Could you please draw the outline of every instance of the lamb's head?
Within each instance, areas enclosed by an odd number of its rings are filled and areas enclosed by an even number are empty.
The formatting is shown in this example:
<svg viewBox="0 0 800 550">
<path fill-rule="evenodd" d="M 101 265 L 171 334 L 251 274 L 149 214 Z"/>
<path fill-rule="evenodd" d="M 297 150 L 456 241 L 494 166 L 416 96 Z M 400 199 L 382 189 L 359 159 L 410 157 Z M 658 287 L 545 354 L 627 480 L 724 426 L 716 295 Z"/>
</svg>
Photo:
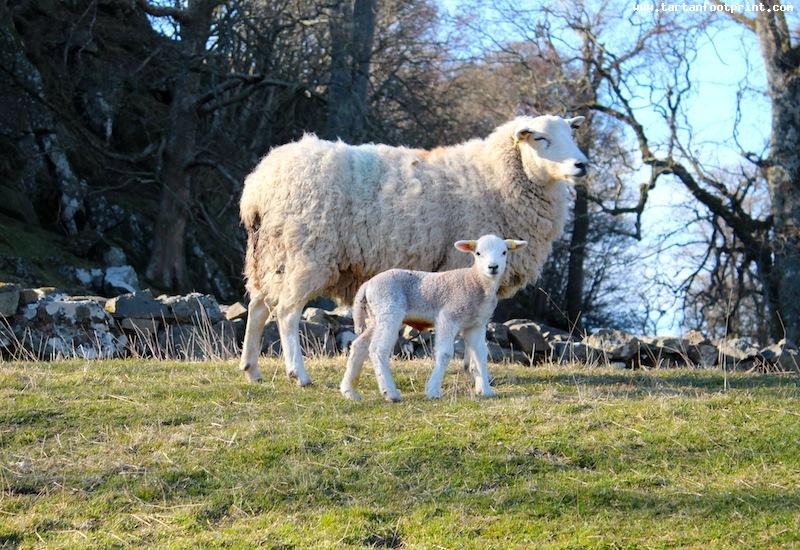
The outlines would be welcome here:
<svg viewBox="0 0 800 550">
<path fill-rule="evenodd" d="M 515 120 L 514 140 L 518 147 L 523 167 L 528 178 L 546 183 L 557 181 L 565 181 L 575 184 L 575 178 L 585 176 L 588 160 L 575 143 L 572 130 L 579 127 L 585 119 L 581 116 L 567 119 L 551 115 L 534 117 L 521 117 Z"/>
<path fill-rule="evenodd" d="M 523 247 L 527 245 L 527 241 L 520 240 L 504 239 L 494 235 L 485 235 L 476 240 L 466 240 L 458 241 L 453 245 L 460 251 L 471 253 L 474 258 L 473 268 L 477 270 L 479 275 L 498 284 L 505 270 L 507 261 L 507 253 Z"/>
</svg>

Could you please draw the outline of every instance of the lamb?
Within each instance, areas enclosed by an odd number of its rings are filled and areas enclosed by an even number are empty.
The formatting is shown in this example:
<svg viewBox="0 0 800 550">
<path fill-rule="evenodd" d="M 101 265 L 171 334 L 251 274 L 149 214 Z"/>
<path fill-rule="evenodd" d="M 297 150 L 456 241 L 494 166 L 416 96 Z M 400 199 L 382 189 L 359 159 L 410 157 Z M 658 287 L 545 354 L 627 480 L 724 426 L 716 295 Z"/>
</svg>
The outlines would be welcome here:
<svg viewBox="0 0 800 550">
<path fill-rule="evenodd" d="M 396 341 L 400 326 L 404 323 L 420 327 L 435 326 L 436 332 L 434 370 L 425 387 L 428 399 L 440 398 L 442 381 L 448 363 L 453 354 L 454 340 L 457 334 L 462 331 L 470 359 L 476 394 L 489 397 L 494 395 L 490 385 L 487 368 L 486 326 L 497 304 L 497 292 L 506 267 L 507 251 L 519 250 L 528 243 L 520 240 L 504 240 L 494 235 L 485 235 L 478 239 L 457 241 L 454 246 L 458 250 L 472 253 L 474 260 L 472 267 L 437 273 L 394 269 L 381 273 L 361 286 L 356 295 L 353 310 L 353 317 L 358 338 L 352 343 L 346 371 L 340 386 L 341 393 L 348 398 L 359 401 L 361 397 L 354 387 L 368 353 L 374 368 L 380 391 L 386 400 L 396 402 L 401 399 L 389 369 L 389 357 Z"/>
<path fill-rule="evenodd" d="M 299 337 L 299 323 L 303 306 L 316 296 L 329 296 L 341 303 L 350 303 L 361 284 L 382 271 L 393 268 L 439 271 L 465 267 L 467 258 L 450 245 L 461 235 L 514 234 L 532 243 L 513 257 L 497 291 L 502 299 L 537 278 L 555 239 L 563 229 L 569 197 L 566 186 L 585 174 L 587 159 L 574 143 L 572 129 L 580 125 L 584 117 L 566 119 L 549 115 L 536 117 L 519 117 L 497 128 L 488 137 L 430 151 L 371 144 L 355 146 L 321 140 L 312 135 L 272 150 L 246 179 L 240 206 L 241 218 L 248 235 L 245 263 L 246 286 L 250 295 L 249 312 L 240 366 L 252 382 L 262 379 L 258 366 L 262 331 L 270 312 L 276 316 L 287 373 L 303 386 L 312 383 L 304 367 Z"/>
</svg>

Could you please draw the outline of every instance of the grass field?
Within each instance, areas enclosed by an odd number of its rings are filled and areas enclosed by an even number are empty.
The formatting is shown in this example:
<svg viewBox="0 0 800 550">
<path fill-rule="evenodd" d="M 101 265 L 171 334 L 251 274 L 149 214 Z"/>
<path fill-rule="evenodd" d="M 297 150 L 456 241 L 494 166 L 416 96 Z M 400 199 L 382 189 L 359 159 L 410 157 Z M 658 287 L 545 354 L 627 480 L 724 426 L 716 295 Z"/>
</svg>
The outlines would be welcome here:
<svg viewBox="0 0 800 550">
<path fill-rule="evenodd" d="M 262 362 L 266 384 L 247 385 L 233 363 L 163 363 L 126 361 L 0 364 L 0 547 L 156 546 L 160 547 L 261 546 L 276 548 L 341 547 L 442 548 L 619 547 L 800 547 L 800 393 L 798 378 L 681 370 L 637 372 L 601 369 L 493 365 L 497 399 L 473 398 L 467 378 L 452 364 L 442 401 L 426 402 L 422 389 L 431 366 L 426 362 L 406 362 L 393 368 L 405 401 L 394 406 L 380 401 L 371 372 L 362 377 L 363 403 L 346 402 L 337 391 L 343 359 L 309 360 L 314 386 L 302 390 L 285 379 L 277 359 Z"/>
</svg>

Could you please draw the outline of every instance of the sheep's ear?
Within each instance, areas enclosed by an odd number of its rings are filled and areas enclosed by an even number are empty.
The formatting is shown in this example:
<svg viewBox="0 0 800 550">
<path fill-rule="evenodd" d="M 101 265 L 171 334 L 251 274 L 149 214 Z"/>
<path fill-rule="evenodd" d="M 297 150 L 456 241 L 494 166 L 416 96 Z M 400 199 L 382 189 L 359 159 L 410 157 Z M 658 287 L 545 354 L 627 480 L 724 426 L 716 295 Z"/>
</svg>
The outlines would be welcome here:
<svg viewBox="0 0 800 550">
<path fill-rule="evenodd" d="M 505 242 L 508 248 L 508 249 L 512 251 L 527 246 L 528 242 L 524 240 L 520 240 L 507 239 Z"/>
<path fill-rule="evenodd" d="M 470 252 L 474 251 L 477 245 L 477 241 L 473 240 L 462 240 L 454 243 L 455 248 L 461 251 L 466 252 Z"/>
<path fill-rule="evenodd" d="M 515 145 L 521 141 L 527 139 L 528 137 L 533 131 L 530 127 L 521 127 L 516 130 L 514 136 L 514 141 Z"/>
<path fill-rule="evenodd" d="M 582 125 L 585 120 L 585 116 L 578 116 L 569 119 L 565 119 L 568 124 L 573 128 L 577 129 L 578 128 Z"/>
</svg>

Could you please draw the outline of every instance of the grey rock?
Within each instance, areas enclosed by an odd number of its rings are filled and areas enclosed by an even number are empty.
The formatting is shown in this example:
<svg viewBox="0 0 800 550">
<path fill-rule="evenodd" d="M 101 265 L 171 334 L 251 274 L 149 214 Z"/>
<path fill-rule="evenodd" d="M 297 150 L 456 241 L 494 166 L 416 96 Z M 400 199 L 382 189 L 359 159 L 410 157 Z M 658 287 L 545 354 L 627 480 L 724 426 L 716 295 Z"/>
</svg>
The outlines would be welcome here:
<svg viewBox="0 0 800 550">
<path fill-rule="evenodd" d="M 509 335 L 509 330 L 507 326 L 501 323 L 493 322 L 489 322 L 487 326 L 486 335 L 487 340 L 494 342 L 503 347 L 507 348 L 511 346 Z"/>
<path fill-rule="evenodd" d="M 200 324 L 206 322 L 214 324 L 224 319 L 222 313 L 216 300 L 213 296 L 196 293 L 191 293 L 185 296 L 159 296 L 158 301 L 168 310 L 167 317 L 181 323 L 189 323 Z"/>
<path fill-rule="evenodd" d="M 335 339 L 327 326 L 323 324 L 301 321 L 300 326 L 300 336 L 301 346 L 305 354 L 312 355 L 336 355 Z"/>
<path fill-rule="evenodd" d="M 171 317 L 171 312 L 167 306 L 155 300 L 150 290 L 144 290 L 133 293 L 125 294 L 108 300 L 105 305 L 105 310 L 116 318 L 124 318 L 128 317 L 140 319 L 160 319 L 163 317 Z"/>
<path fill-rule="evenodd" d="M 0 283 L 0 316 L 5 317 L 11 317 L 15 314 L 19 305 L 21 291 L 19 287 L 13 284 L 7 283 Z"/>
<path fill-rule="evenodd" d="M 501 347 L 501 346 L 494 342 L 487 342 L 488 352 L 488 361 L 496 363 L 509 362 L 514 362 L 528 365 L 530 362 L 528 355 L 520 351 Z"/>
<path fill-rule="evenodd" d="M 279 333 L 276 321 L 269 321 L 265 326 L 262 338 L 262 353 L 273 356 L 278 356 L 281 352 L 281 345 Z"/>
<path fill-rule="evenodd" d="M 405 359 L 409 359 L 413 357 L 414 351 L 414 344 L 410 341 L 407 340 L 402 337 L 398 337 L 398 338 L 393 349 L 393 355 Z"/>
<path fill-rule="evenodd" d="M 750 341 L 744 338 L 732 338 L 718 341 L 717 346 L 719 353 L 719 363 L 727 368 L 734 368 L 747 370 L 752 367 L 753 362 L 758 359 L 759 351 Z"/>
<path fill-rule="evenodd" d="M 104 280 L 104 274 L 102 270 L 97 268 L 74 268 L 74 276 L 78 283 L 84 287 L 90 289 L 101 290 Z"/>
<path fill-rule="evenodd" d="M 611 361 L 631 362 L 639 356 L 642 346 L 647 346 L 637 337 L 618 330 L 600 329 L 588 337 L 584 342 L 587 345 L 600 351 L 605 352 L 605 356 Z"/>
<path fill-rule="evenodd" d="M 38 318 L 45 323 L 75 325 L 75 324 L 106 323 L 110 322 L 110 317 L 98 301 L 81 297 L 58 297 L 44 300 L 38 304 L 37 313 Z"/>
<path fill-rule="evenodd" d="M 764 348 L 759 352 L 759 356 L 770 365 L 778 366 L 783 371 L 790 371 L 800 373 L 800 349 L 791 340 L 783 339 L 777 343 Z"/>
<path fill-rule="evenodd" d="M 528 355 L 532 355 L 535 353 L 542 353 L 550 349 L 542 333 L 539 325 L 529 320 L 514 319 L 505 322 L 504 324 L 508 329 L 508 337 L 515 350 L 521 351 Z"/>
<path fill-rule="evenodd" d="M 605 364 L 607 359 L 606 354 L 601 350 L 593 347 L 582 342 L 554 342 L 552 345 L 554 360 L 563 363 L 574 363 Z"/>
<path fill-rule="evenodd" d="M 127 265 L 127 259 L 125 253 L 120 247 L 112 246 L 103 253 L 103 260 L 106 266 L 115 267 L 121 267 Z"/>
<path fill-rule="evenodd" d="M 27 289 L 20 290 L 20 305 L 34 304 L 44 297 L 58 292 L 56 288 L 52 287 L 41 287 L 43 288 Z"/>
<path fill-rule="evenodd" d="M 246 308 L 241 302 L 237 302 L 229 306 L 220 306 L 220 310 L 224 315 L 227 320 L 232 321 L 241 319 L 242 320 L 246 320 L 248 312 L 247 306 Z"/>
<path fill-rule="evenodd" d="M 212 325 L 197 326 L 193 325 L 167 325 L 159 333 L 159 343 L 164 349 L 169 357 L 176 357 L 189 360 L 220 359 L 230 359 L 238 356 L 239 352 L 235 334 L 235 330 L 230 321 L 225 320 Z"/>
<path fill-rule="evenodd" d="M 110 267 L 106 269 L 103 282 L 105 291 L 110 294 L 127 293 L 136 292 L 139 288 L 139 283 L 137 274 L 132 266 L 122 266 L 118 267 Z"/>
<path fill-rule="evenodd" d="M 341 352 L 345 352 L 349 350 L 350 346 L 357 336 L 353 331 L 348 329 L 344 329 L 337 332 L 335 337 L 337 346 Z M 413 344 L 410 351 L 413 353 Z"/>
<path fill-rule="evenodd" d="M 130 331 L 136 334 L 148 337 L 157 334 L 161 323 L 158 319 L 146 319 L 124 318 L 120 324 L 120 328 L 126 331 Z"/>
</svg>

